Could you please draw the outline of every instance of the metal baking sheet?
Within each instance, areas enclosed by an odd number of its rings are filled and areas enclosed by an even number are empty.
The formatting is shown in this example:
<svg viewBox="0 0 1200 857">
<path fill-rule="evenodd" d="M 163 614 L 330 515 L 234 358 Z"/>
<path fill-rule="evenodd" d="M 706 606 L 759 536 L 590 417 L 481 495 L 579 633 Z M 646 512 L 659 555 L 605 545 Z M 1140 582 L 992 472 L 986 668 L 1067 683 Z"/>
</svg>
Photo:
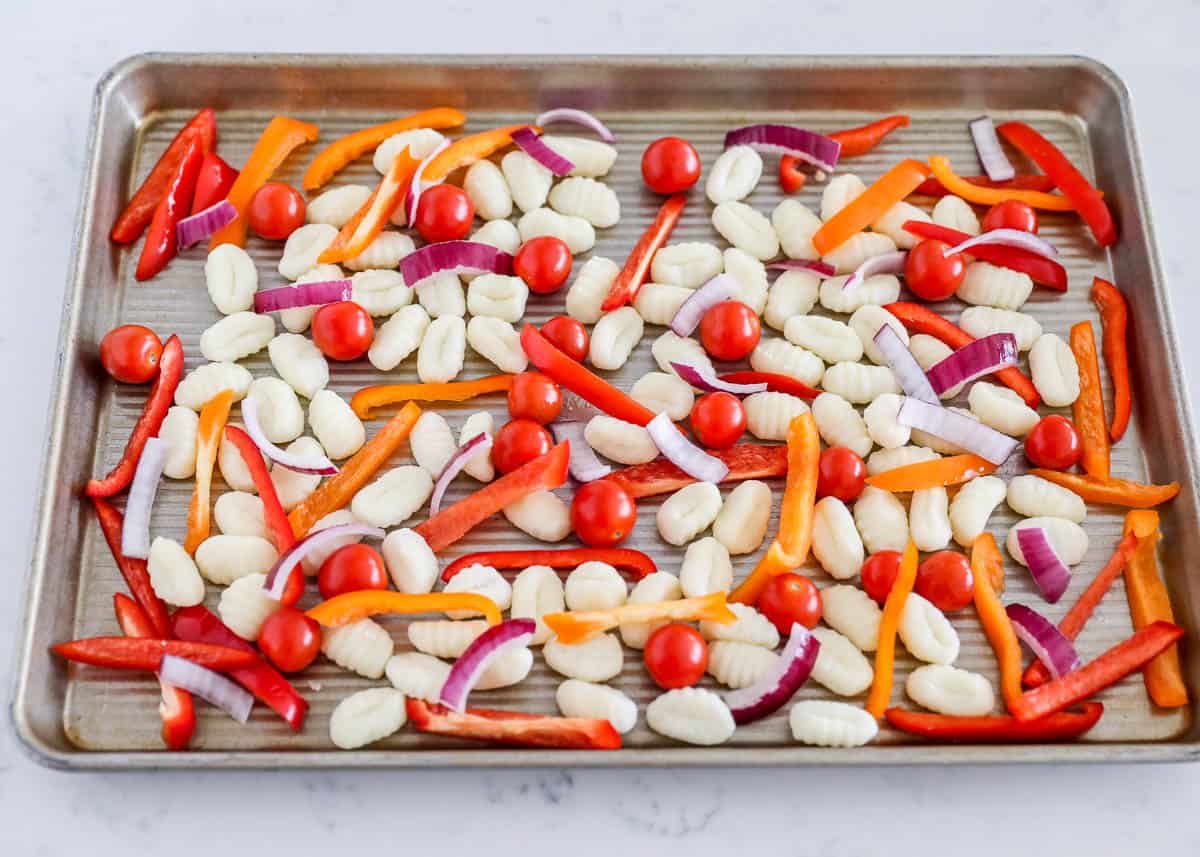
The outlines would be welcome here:
<svg viewBox="0 0 1200 857">
<path fill-rule="evenodd" d="M 297 681 L 311 706 L 305 731 L 297 736 L 261 705 L 245 728 L 204 705 L 192 752 L 165 753 L 160 744 L 156 683 L 145 676 L 66 666 L 46 652 L 55 640 L 116 632 L 110 598 L 124 586 L 79 488 L 117 460 L 145 392 L 108 382 L 94 357 L 100 336 L 117 322 L 140 322 L 181 335 L 191 368 L 199 363 L 198 335 L 218 318 L 203 287 L 203 250 L 190 250 L 150 283 L 134 283 L 136 253 L 111 247 L 105 235 L 119 208 L 184 121 L 201 105 L 218 108 L 221 155 L 241 164 L 269 116 L 283 112 L 320 124 L 323 140 L 421 108 L 450 103 L 469 112 L 469 131 L 528 119 L 540 109 L 564 103 L 592 108 L 612 125 L 621 154 L 607 182 L 617 190 L 624 210 L 618 227 L 601 231 L 593 253 L 622 261 L 659 202 L 641 186 L 638 157 L 647 142 L 675 133 L 692 141 L 710 166 L 729 127 L 772 119 L 826 131 L 856 125 L 882 113 L 909 112 L 914 123 L 870 154 L 843 165 L 869 182 L 898 159 L 944 152 L 961 168 L 975 164 L 966 121 L 982 113 L 1031 121 L 1105 189 L 1121 226 L 1122 240 L 1108 252 L 1098 249 L 1074 217 L 1045 215 L 1042 234 L 1061 248 L 1072 287 L 1062 298 L 1038 290 L 1026 309 L 1060 336 L 1079 318 L 1097 319 L 1087 297 L 1092 275 L 1111 277 L 1131 294 L 1135 421 L 1113 455 L 1114 473 L 1130 478 L 1183 482 L 1183 494 L 1164 509 L 1162 562 L 1179 619 L 1195 640 L 1200 593 L 1186 571 L 1185 557 L 1200 555 L 1195 444 L 1162 269 L 1157 257 L 1126 90 L 1109 70 L 1085 58 L 971 58 L 470 58 L 398 59 L 389 57 L 150 55 L 125 60 L 100 82 L 93 108 L 89 162 L 63 319 L 56 394 L 51 409 L 13 712 L 17 730 L 28 751 L 45 764 L 70 768 L 527 765 L 684 765 L 1182 760 L 1198 757 L 1198 737 L 1191 710 L 1154 711 L 1137 675 L 1105 693 L 1106 716 L 1084 742 L 1048 746 L 939 746 L 918 742 L 885 728 L 873 744 L 853 751 L 809 748 L 792 743 L 785 712 L 738 731 L 728 744 L 713 749 L 679 745 L 638 726 L 618 753 L 545 752 L 481 747 L 406 730 L 366 750 L 336 752 L 327 737 L 330 709 L 348 693 L 373 684 L 322 662 Z M 1033 596 L 1028 575 L 1009 561 L 1009 598 L 1036 603 L 1057 620 L 1108 556 L 1119 538 L 1122 514 L 1093 507 L 1085 524 L 1092 543 L 1068 594 L 1054 607 Z M 1085 660 L 1131 632 L 1120 580 L 1079 641 Z M 490 706 L 550 712 L 558 679 L 538 658 L 534 673 L 516 688 L 483 694 Z M 959 665 L 994 677 L 993 656 L 970 610 L 954 617 L 963 642 Z M 190 485 L 166 482 L 154 513 L 154 531 L 181 537 Z M 683 552 L 665 547 L 654 530 L 655 500 L 646 500 L 630 543 L 652 553 L 664 569 L 676 571 Z M 527 540 L 500 518 L 483 525 L 443 558 L 489 547 L 516 547 Z M 708 201 L 696 190 L 673 240 L 715 240 Z M 636 652 L 628 652 L 618 684 L 644 707 L 655 693 Z M 336 367 L 331 385 L 340 395 L 385 379 L 364 362 Z M 278 245 L 250 241 L 263 288 L 278 285 Z M 626 386 L 651 366 L 649 345 L 662 330 L 650 327 L 631 362 L 615 378 Z M 483 406 L 501 416 L 505 402 L 497 396 L 441 409 L 456 429 L 466 413 Z M 537 323 L 561 310 L 562 295 L 532 297 L 526 318 Z M 768 213 L 780 199 L 777 182 L 768 174 L 748 202 Z M 336 183 L 377 181 L 367 156 L 338 176 Z M 296 183 L 314 148 L 288 160 L 279 177 Z M 1016 518 L 1003 506 L 988 527 L 1001 539 Z M 1195 695 L 1200 661 L 1185 645 L 1184 664 Z M 482 359 L 470 354 L 463 378 L 491 372 Z M 800 198 L 815 209 L 822 185 L 811 181 Z M 245 362 L 255 375 L 271 371 L 264 353 Z M 386 621 L 402 651 L 408 647 L 401 621 Z M 913 661 L 900 657 L 895 701 Z M 411 360 L 387 380 L 416 380 Z M 748 573 L 757 556 L 737 558 L 737 575 Z M 1025 465 L 1018 455 L 1001 472 L 1011 477 Z M 805 570 L 823 586 L 831 581 L 814 564 Z M 799 698 L 826 695 L 810 684 Z M 464 478 L 451 491 L 455 497 L 471 486 Z"/>
</svg>

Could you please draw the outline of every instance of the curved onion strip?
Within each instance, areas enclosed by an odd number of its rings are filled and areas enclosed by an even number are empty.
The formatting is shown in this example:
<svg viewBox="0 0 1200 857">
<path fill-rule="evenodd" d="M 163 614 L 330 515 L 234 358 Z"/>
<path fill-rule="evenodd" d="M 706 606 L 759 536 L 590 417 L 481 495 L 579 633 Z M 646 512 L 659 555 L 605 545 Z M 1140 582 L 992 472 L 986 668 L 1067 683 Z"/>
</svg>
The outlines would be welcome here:
<svg viewBox="0 0 1200 857">
<path fill-rule="evenodd" d="M 673 332 L 682 337 L 688 337 L 694 332 L 706 312 L 714 306 L 730 299 L 739 293 L 738 283 L 731 275 L 723 273 L 714 276 L 689 295 L 681 305 L 672 319 L 669 326 Z"/>
<path fill-rule="evenodd" d="M 1053 624 L 1039 613 L 1022 604 L 1011 604 L 1006 607 L 1006 611 L 1013 625 L 1014 631 L 1019 639 L 1026 644 L 1039 660 L 1045 665 L 1052 676 L 1057 678 L 1076 669 L 1081 665 L 1081 661 L 1070 640 Z"/>
<path fill-rule="evenodd" d="M 1018 348 L 1015 336 L 1010 333 L 996 333 L 978 339 L 957 350 L 931 367 L 926 374 L 934 392 L 939 395 L 947 390 L 1017 363 Z"/>
<path fill-rule="evenodd" d="M 719 483 L 729 474 L 729 467 L 723 461 L 710 455 L 687 439 L 675 425 L 667 414 L 664 412 L 659 414 L 646 425 L 646 429 L 662 454 L 687 474 L 700 481 Z"/>
<path fill-rule="evenodd" d="M 884 324 L 877 332 L 873 339 L 883 355 L 885 360 L 895 375 L 906 395 L 936 405 L 939 400 L 927 376 L 909 349 L 891 326 Z"/>
<path fill-rule="evenodd" d="M 457 273 L 487 273 L 510 274 L 512 265 L 512 256 L 494 246 L 474 241 L 459 240 L 429 244 L 416 250 L 403 258 L 398 267 L 408 286 L 414 286 L 431 275 L 444 271 L 453 271 Z"/>
<path fill-rule="evenodd" d="M 945 256 L 965 252 L 976 246 L 985 245 L 995 245 L 1006 246 L 1024 250 L 1050 259 L 1058 255 L 1057 249 L 1043 239 L 1031 233 L 1016 229 L 1002 228 L 988 231 L 972 237 L 944 251 Z"/>
<path fill-rule="evenodd" d="M 970 122 L 969 129 L 980 161 L 989 179 L 996 181 L 1006 181 L 1015 177 L 1015 169 L 1004 153 L 990 116 L 984 115 Z"/>
<path fill-rule="evenodd" d="M 541 140 L 538 134 L 528 127 L 522 127 L 512 133 L 511 137 L 514 144 L 538 163 L 557 176 L 565 176 L 575 169 L 575 164 L 551 148 Z"/>
<path fill-rule="evenodd" d="M 509 651 L 529 646 L 536 630 L 536 622 L 531 619 L 510 619 L 487 629 L 473 641 L 455 662 L 448 675 L 439 695 L 440 703 L 460 714 L 465 710 L 468 696 L 490 665 Z"/>
<path fill-rule="evenodd" d="M 556 108 L 545 111 L 536 117 L 534 124 L 541 127 L 559 123 L 569 123 L 585 127 L 595 132 L 602 141 L 608 143 L 616 143 L 616 138 L 612 131 L 591 113 L 575 108 Z"/>
<path fill-rule="evenodd" d="M 1018 530 L 1017 535 L 1018 544 L 1026 565 L 1043 596 L 1050 603 L 1057 602 L 1070 584 L 1070 572 L 1055 550 L 1045 530 L 1040 527 L 1026 527 Z"/>
<path fill-rule="evenodd" d="M 325 455 L 309 457 L 302 456 L 282 449 L 270 441 L 266 436 L 257 417 L 257 404 L 253 398 L 247 397 L 241 401 L 241 413 L 247 432 L 263 454 L 276 463 L 290 470 L 302 473 L 322 475 L 332 475 L 338 473 L 338 468 Z"/>
<path fill-rule="evenodd" d="M 795 259 L 787 259 L 766 264 L 765 268 L 769 270 L 807 270 L 824 277 L 833 277 L 836 273 L 836 269 L 827 263 L 819 261 L 811 261 Z"/>
<path fill-rule="evenodd" d="M 549 426 L 557 444 L 565 440 L 569 442 L 569 472 L 574 479 L 582 483 L 590 482 L 612 473 L 612 468 L 601 461 L 585 439 L 583 422 L 561 421 L 553 423 Z"/>
<path fill-rule="evenodd" d="M 880 274 L 900 274 L 904 272 L 908 251 L 898 250 L 868 258 L 846 279 L 842 287 L 843 291 L 855 287 L 868 277 Z"/>
<path fill-rule="evenodd" d="M 760 151 L 792 155 L 826 172 L 833 172 L 839 160 L 841 144 L 832 138 L 793 126 L 774 124 L 758 124 L 735 129 L 726 134 L 724 145 L 726 149 L 738 145 L 748 145 Z"/>
<path fill-rule="evenodd" d="M 177 656 L 164 655 L 159 670 L 159 679 L 166 684 L 177 687 L 199 696 L 227 713 L 236 721 L 243 724 L 248 721 L 254 702 L 254 696 L 237 684 L 214 671 Z"/>
<path fill-rule="evenodd" d="M 726 694 L 724 698 L 737 724 L 741 725 L 767 717 L 787 703 L 809 677 L 816 662 L 820 647 L 818 639 L 799 623 L 793 623 L 787 643 L 774 666 L 760 679 L 752 685 Z"/>
<path fill-rule="evenodd" d="M 359 536 L 382 539 L 386 534 L 384 530 L 362 523 L 349 523 L 331 527 L 313 532 L 295 544 L 289 551 L 279 558 L 269 572 L 263 587 L 272 598 L 281 599 L 292 570 L 311 552 L 333 541 L 346 536 Z"/>
<path fill-rule="evenodd" d="M 905 398 L 898 415 L 898 422 L 934 435 L 969 452 L 974 453 L 995 465 L 1002 465 L 1021 442 L 1003 434 L 974 418 L 910 396 Z"/>
<path fill-rule="evenodd" d="M 332 303 L 351 300 L 352 290 L 352 282 L 348 279 L 333 280 L 290 285 L 256 292 L 254 296 L 254 311 L 260 314 L 294 308 Z"/>
<path fill-rule="evenodd" d="M 176 225 L 176 238 L 179 249 L 187 248 L 211 236 L 225 226 L 237 219 L 238 212 L 235 206 L 227 199 L 223 199 L 209 207 L 182 219 Z"/>
<path fill-rule="evenodd" d="M 421 176 L 428 165 L 434 158 L 450 145 L 450 140 L 444 140 L 421 161 L 413 176 L 412 181 L 406 195 L 405 206 L 405 224 L 410 225 L 415 223 L 418 201 L 424 190 L 442 182 L 434 182 L 426 183 L 421 180 Z"/>
<path fill-rule="evenodd" d="M 121 554 L 130 558 L 148 559 L 150 544 L 150 517 L 163 471 L 168 445 L 162 438 L 152 437 L 147 440 L 140 455 L 134 477 L 129 490 L 121 536 Z"/>
<path fill-rule="evenodd" d="M 701 368 L 690 364 L 672 361 L 671 365 L 683 380 L 693 387 L 709 392 L 726 392 L 736 396 L 744 396 L 766 391 L 769 386 L 766 382 L 759 382 L 748 384 L 740 384 L 724 381 Z"/>
<path fill-rule="evenodd" d="M 474 456 L 481 453 L 485 454 L 492 448 L 492 438 L 482 432 L 473 437 L 457 450 L 438 477 L 432 495 L 430 503 L 430 516 L 435 515 L 440 511 L 441 503 L 446 489 L 458 474 Z"/>
</svg>

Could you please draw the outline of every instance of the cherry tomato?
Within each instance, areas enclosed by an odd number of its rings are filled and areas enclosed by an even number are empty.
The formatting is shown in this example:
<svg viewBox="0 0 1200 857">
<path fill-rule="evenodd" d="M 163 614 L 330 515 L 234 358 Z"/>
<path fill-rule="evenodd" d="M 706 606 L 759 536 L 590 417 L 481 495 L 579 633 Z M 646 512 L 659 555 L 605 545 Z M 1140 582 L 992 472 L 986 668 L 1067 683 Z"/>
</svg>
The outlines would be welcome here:
<svg viewBox="0 0 1200 857">
<path fill-rule="evenodd" d="M 905 266 L 905 282 L 917 296 L 930 301 L 942 300 L 954 294 L 964 278 L 966 266 L 962 254 L 944 255 L 949 245 L 942 241 L 927 239 L 920 242 L 909 252 Z"/>
<path fill-rule="evenodd" d="M 944 550 L 928 556 L 918 567 L 914 588 L 916 592 L 944 612 L 958 610 L 973 602 L 973 576 L 970 564 L 966 556 L 956 551 Z"/>
<path fill-rule="evenodd" d="M 350 361 L 361 357 L 371 345 L 374 335 L 374 323 L 369 313 L 360 305 L 352 301 L 342 301 L 322 306 L 313 316 L 311 326 L 313 342 L 325 356 L 338 361 Z"/>
<path fill-rule="evenodd" d="M 860 571 L 863 591 L 882 607 L 898 576 L 902 555 L 899 551 L 885 550 L 873 554 L 867 558 Z"/>
<path fill-rule="evenodd" d="M 543 324 L 541 332 L 551 343 L 570 358 L 580 362 L 587 356 L 589 348 L 589 337 L 587 329 L 581 322 L 568 316 L 555 316 Z"/>
<path fill-rule="evenodd" d="M 643 654 L 646 667 L 654 681 L 662 688 L 666 690 L 693 686 L 703 677 L 708 663 L 708 650 L 706 642 L 697 630 L 689 625 L 670 623 L 654 631 L 647 640 Z"/>
<path fill-rule="evenodd" d="M 494 438 L 492 450 L 492 459 L 495 466 L 501 473 L 508 473 L 550 451 L 552 447 L 552 439 L 547 430 L 537 423 L 528 419 L 513 419 L 500 428 Z"/>
<path fill-rule="evenodd" d="M 292 186 L 279 182 L 268 182 L 258 189 L 252 197 L 246 213 L 249 226 L 260 237 L 270 240 L 283 240 L 305 223 L 306 205 L 303 196 Z"/>
<path fill-rule="evenodd" d="M 857 499 L 863 490 L 867 474 L 864 460 L 853 451 L 845 447 L 829 447 L 821 452 L 818 469 L 817 498 L 833 496 L 847 503 Z"/>
<path fill-rule="evenodd" d="M 700 325 L 700 339 L 705 350 L 712 358 L 729 361 L 739 360 L 750 354 L 759 342 L 761 330 L 759 318 L 749 306 L 738 301 L 724 301 L 710 308 L 703 316 Z"/>
<path fill-rule="evenodd" d="M 616 546 L 625 540 L 632 530 L 636 521 L 636 504 L 630 494 L 618 484 L 605 480 L 597 480 L 583 485 L 576 491 L 571 507 L 571 519 L 574 532 L 583 543 L 591 547 L 604 548 Z"/>
<path fill-rule="evenodd" d="M 572 268 L 572 254 L 566 243 L 557 237 L 549 236 L 541 236 L 530 239 L 522 245 L 513 259 L 513 270 L 526 284 L 532 292 L 546 294 L 558 291 L 566 281 Z"/>
<path fill-rule="evenodd" d="M 468 234 L 474 217 L 474 209 L 468 194 L 461 188 L 442 183 L 423 191 L 418 201 L 414 227 L 427 243 L 464 239 Z"/>
<path fill-rule="evenodd" d="M 1036 234 L 1039 226 L 1038 217 L 1034 209 L 1026 203 L 1016 200 L 1006 200 L 993 206 L 985 215 L 982 222 L 982 231 L 989 231 L 1002 228 L 1014 229 Z"/>
<path fill-rule="evenodd" d="M 738 398 L 727 392 L 713 392 L 701 396 L 694 404 L 690 414 L 692 428 L 697 438 L 703 446 L 715 449 L 722 449 L 732 446 L 742 435 L 746 428 L 747 421 L 744 407 Z"/>
<path fill-rule="evenodd" d="M 757 609 L 770 620 L 785 638 L 790 634 L 793 623 L 798 623 L 807 628 L 813 628 L 822 616 L 822 601 L 817 587 L 807 578 L 791 571 L 770 578 L 756 602 Z"/>
<path fill-rule="evenodd" d="M 115 327 L 103 337 L 99 349 L 100 360 L 107 373 L 116 380 L 123 383 L 138 384 L 149 382 L 158 374 L 162 343 L 153 331 L 141 325 L 128 324 Z"/>
<path fill-rule="evenodd" d="M 383 559 L 377 550 L 365 544 L 352 544 L 341 547 L 326 559 L 318 574 L 318 587 L 323 599 L 329 599 L 344 593 L 371 589 L 388 590 L 388 576 Z"/>
<path fill-rule="evenodd" d="M 282 673 L 300 672 L 312 663 L 319 651 L 322 639 L 321 625 L 294 607 L 282 606 L 270 615 L 262 625 L 257 642 L 262 652 Z"/>
<path fill-rule="evenodd" d="M 643 178 L 650 189 L 659 194 L 674 194 L 688 189 L 696 183 L 701 173 L 701 162 L 697 151 L 690 143 L 679 137 L 668 136 L 659 139 L 650 144 L 644 152 L 641 165 Z"/>
<path fill-rule="evenodd" d="M 1027 458 L 1036 466 L 1050 469 L 1065 470 L 1075 465 L 1080 459 L 1082 451 L 1079 435 L 1073 423 L 1062 415 L 1049 415 L 1041 419 L 1030 432 L 1025 440 L 1024 447 Z"/>
<path fill-rule="evenodd" d="M 514 419 L 529 419 L 543 425 L 548 424 L 558 417 L 562 404 L 562 394 L 557 384 L 540 372 L 529 371 L 520 373 L 514 377 L 507 398 L 509 412 Z"/>
</svg>

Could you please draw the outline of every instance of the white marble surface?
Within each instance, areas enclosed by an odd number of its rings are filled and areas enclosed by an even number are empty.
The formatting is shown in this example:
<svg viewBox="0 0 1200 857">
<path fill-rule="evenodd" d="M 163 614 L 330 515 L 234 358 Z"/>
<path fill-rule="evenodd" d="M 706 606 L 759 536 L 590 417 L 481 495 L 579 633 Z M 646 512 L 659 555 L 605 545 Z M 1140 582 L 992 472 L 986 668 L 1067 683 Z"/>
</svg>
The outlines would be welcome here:
<svg viewBox="0 0 1200 857">
<path fill-rule="evenodd" d="M 599 52 L 1080 53 L 1110 63 L 1132 90 L 1163 257 L 1179 317 L 1196 317 L 1200 301 L 1193 279 L 1200 265 L 1193 213 L 1200 191 L 1195 155 L 1200 7 L 1194 0 L 1148 3 L 1092 2 L 787 2 L 674 0 L 619 2 L 486 0 L 169 3 L 136 1 L 85 3 L 9 0 L 1 10 L 5 130 L 0 139 L 7 202 L 0 210 L 10 322 L 0 329 L 1 395 L 29 417 L 0 421 L 0 449 L 39 450 L 78 191 L 90 97 L 97 77 L 123 56 L 142 51 Z M 0 733 L 0 854 L 73 853 L 241 854 L 306 853 L 352 843 L 396 852 L 419 848 L 523 850 L 527 853 L 636 853 L 682 845 L 697 855 L 760 844 L 775 853 L 833 856 L 886 853 L 1091 854 L 1147 853 L 1200 842 L 1200 766 L 634 772 L 611 771 L 68 775 L 37 768 L 18 750 L 7 726 Z M 22 454 L 6 462 L 0 554 L 10 596 L 0 600 L 0 628 L 13 628 L 27 555 L 39 455 Z M 1200 341 L 1191 336 L 1183 342 L 1194 401 L 1200 380 Z M 12 634 L 0 632 L 0 665 L 11 662 Z"/>
</svg>

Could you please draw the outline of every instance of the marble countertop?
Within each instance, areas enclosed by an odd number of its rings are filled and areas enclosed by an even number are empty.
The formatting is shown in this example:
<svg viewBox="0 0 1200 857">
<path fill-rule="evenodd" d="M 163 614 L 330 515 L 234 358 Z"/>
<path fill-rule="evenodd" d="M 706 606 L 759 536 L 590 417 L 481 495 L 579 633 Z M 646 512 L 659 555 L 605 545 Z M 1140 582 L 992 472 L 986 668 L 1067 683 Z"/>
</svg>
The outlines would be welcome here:
<svg viewBox="0 0 1200 857">
<path fill-rule="evenodd" d="M 40 450 L 54 349 L 46 343 L 57 334 L 93 84 L 106 69 L 129 54 L 150 50 L 534 53 L 800 53 L 1085 53 L 1111 65 L 1130 87 L 1155 211 L 1157 231 L 1178 317 L 1200 315 L 1200 295 L 1186 276 L 1200 268 L 1200 248 L 1185 217 L 1200 197 L 1193 143 L 1200 128 L 1191 109 L 1200 72 L 1193 39 L 1200 30 L 1200 6 L 1195 0 L 1134 4 L 1105 0 L 1077 2 L 861 3 L 673 0 L 587 3 L 457 0 L 426 4 L 340 0 L 181 5 L 133 0 L 67 3 L 7 3 L 0 20 L 9 38 L 3 59 L 8 125 L 0 140 L 10 202 L 0 208 L 0 229 L 9 259 L 7 290 L 21 322 L 0 328 L 0 360 L 21 370 L 4 373 L 3 398 L 21 403 L 31 418 L 0 421 L 0 449 Z M 544 853 L 567 844 L 575 853 L 638 853 L 682 843 L 696 855 L 761 844 L 778 853 L 823 855 L 939 854 L 966 847 L 975 855 L 1030 853 L 1102 855 L 1128 853 L 1131 837 L 1145 854 L 1200 840 L 1200 766 L 637 771 L 63 774 L 36 766 L 19 750 L 8 726 L 0 731 L 0 852 L 7 854 L 125 853 L 258 854 L 338 847 L 494 849 Z M 0 627 L 14 628 L 29 547 L 34 487 L 41 455 L 18 455 L 8 463 L 0 556 L 11 594 L 0 602 Z M 1182 338 L 1194 402 L 1200 389 L 1200 339 Z M 0 664 L 11 664 L 12 634 L 0 633 Z"/>
</svg>

